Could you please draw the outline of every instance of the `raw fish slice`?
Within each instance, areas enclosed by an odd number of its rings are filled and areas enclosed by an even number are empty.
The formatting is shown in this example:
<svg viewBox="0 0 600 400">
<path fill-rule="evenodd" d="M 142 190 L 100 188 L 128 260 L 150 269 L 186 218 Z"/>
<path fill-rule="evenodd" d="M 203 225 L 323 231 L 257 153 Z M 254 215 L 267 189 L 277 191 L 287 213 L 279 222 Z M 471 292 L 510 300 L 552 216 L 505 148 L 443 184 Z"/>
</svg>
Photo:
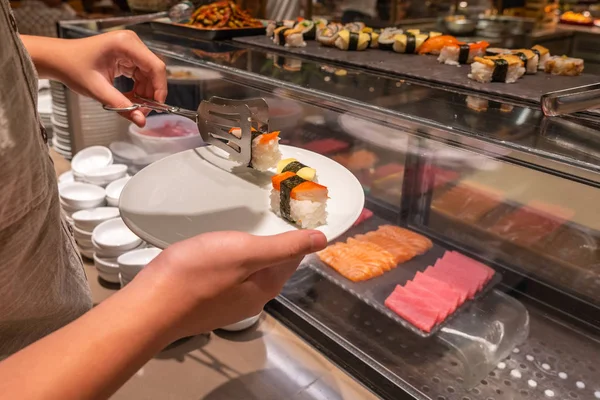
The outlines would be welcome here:
<svg viewBox="0 0 600 400">
<path fill-rule="evenodd" d="M 356 240 L 369 242 L 377 245 L 391 253 L 394 256 L 395 264 L 406 262 L 416 256 L 416 253 L 412 247 L 407 243 L 398 241 L 388 236 L 375 232 L 368 232 L 367 234 L 354 236 Z"/>
<path fill-rule="evenodd" d="M 459 266 L 443 260 L 439 259 L 433 267 L 442 271 L 447 274 L 459 279 L 464 283 L 465 287 L 468 288 L 468 294 L 469 298 L 473 298 L 478 291 L 482 288 L 485 278 L 484 276 L 474 276 L 470 274 Z"/>
<path fill-rule="evenodd" d="M 384 271 L 388 271 L 395 267 L 396 263 L 393 255 L 385 249 L 373 243 L 360 241 L 353 238 L 349 238 L 346 243 L 353 248 L 359 254 L 362 261 L 371 264 L 371 263 L 377 267 L 383 269 Z"/>
<path fill-rule="evenodd" d="M 430 266 L 425 270 L 424 274 L 428 275 L 434 278 L 441 280 L 445 282 L 455 289 L 460 295 L 460 302 L 463 303 L 469 296 L 469 283 L 463 281 L 461 278 L 451 275 L 444 271 Z"/>
<path fill-rule="evenodd" d="M 327 139 L 319 139 L 306 144 L 303 147 L 308 150 L 316 152 L 320 154 L 326 154 L 335 153 L 346 149 L 349 147 L 349 143 L 335 139 L 329 138 Z"/>
<path fill-rule="evenodd" d="M 421 54 L 429 54 L 438 55 L 443 47 L 448 45 L 455 44 L 459 43 L 458 39 L 452 36 L 448 35 L 435 36 L 437 37 L 430 38 L 419 48 L 418 53 Z"/>
<path fill-rule="evenodd" d="M 411 245 L 417 254 L 423 254 L 433 246 L 432 242 L 424 236 L 411 231 L 406 229 L 395 226 L 389 225 L 385 225 L 378 227 L 380 228 L 376 231 L 395 239 L 401 242 L 406 242 Z"/>
<path fill-rule="evenodd" d="M 408 290 L 409 284 L 413 288 L 417 288 L 427 294 L 428 298 L 435 299 L 436 302 L 439 302 L 440 305 L 443 305 L 443 308 L 448 316 L 456 310 L 457 306 L 457 298 L 451 298 L 445 297 L 439 292 L 432 288 L 427 287 L 413 279 L 413 280 L 408 282 L 405 286 Z"/>
<path fill-rule="evenodd" d="M 444 256 L 444 258 L 448 257 L 448 260 L 454 262 L 467 264 L 475 268 L 480 268 L 486 272 L 488 281 L 493 277 L 495 273 L 494 269 L 463 254 L 456 251 L 447 252 Z"/>
<path fill-rule="evenodd" d="M 407 290 L 398 285 L 386 300 L 385 305 L 406 320 L 418 328 L 426 332 L 430 332 L 432 328 L 438 320 L 438 312 L 425 303 L 424 301 L 406 291 Z"/>
<path fill-rule="evenodd" d="M 369 279 L 382 274 L 395 266 L 394 258 L 390 253 L 378 246 L 371 243 L 361 242 L 350 238 L 347 243 L 338 243 L 333 245 L 318 253 L 320 259 L 339 273 L 345 277 L 355 282 Z"/>
<path fill-rule="evenodd" d="M 462 261 L 456 258 L 450 252 L 446 252 L 441 260 L 448 263 L 463 271 L 467 274 L 471 275 L 475 277 L 480 281 L 480 285 L 479 290 L 481 290 L 485 284 L 489 281 L 490 277 L 488 270 L 488 268 L 483 268 L 472 263 Z"/>
<path fill-rule="evenodd" d="M 433 295 L 428 290 L 424 289 L 410 281 L 403 287 L 409 292 L 425 302 L 433 309 L 437 311 L 438 315 L 437 323 L 441 323 L 443 321 L 447 318 L 449 311 L 448 303 L 438 297 Z"/>
<path fill-rule="evenodd" d="M 461 294 L 455 289 L 444 281 L 434 278 L 421 272 L 417 272 L 413 281 L 423 287 L 438 294 L 442 297 L 448 300 L 448 301 L 452 306 L 450 313 L 454 312 L 458 306 L 462 304 L 461 298 Z"/>
</svg>

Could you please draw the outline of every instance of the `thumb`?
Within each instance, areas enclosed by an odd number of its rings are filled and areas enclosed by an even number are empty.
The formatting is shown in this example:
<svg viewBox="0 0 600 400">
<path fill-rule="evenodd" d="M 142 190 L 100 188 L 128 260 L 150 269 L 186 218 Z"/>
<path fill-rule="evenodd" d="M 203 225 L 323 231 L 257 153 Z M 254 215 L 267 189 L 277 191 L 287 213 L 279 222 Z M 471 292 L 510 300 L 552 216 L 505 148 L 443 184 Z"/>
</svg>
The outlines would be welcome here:
<svg viewBox="0 0 600 400">
<path fill-rule="evenodd" d="M 132 95 L 130 93 L 126 94 L 122 93 L 107 81 L 102 81 L 92 92 L 97 100 L 105 106 L 115 108 L 124 108 L 131 107 L 133 104 L 128 95 Z M 134 123 L 141 128 L 145 125 L 146 119 L 145 114 L 139 109 L 120 113 L 120 115 Z"/>
<path fill-rule="evenodd" d="M 252 254 L 247 258 L 248 264 L 253 272 L 273 265 L 282 263 L 324 249 L 327 245 L 327 240 L 325 236 L 322 232 L 314 230 L 297 230 L 273 236 L 255 236 L 252 241 Z"/>
</svg>

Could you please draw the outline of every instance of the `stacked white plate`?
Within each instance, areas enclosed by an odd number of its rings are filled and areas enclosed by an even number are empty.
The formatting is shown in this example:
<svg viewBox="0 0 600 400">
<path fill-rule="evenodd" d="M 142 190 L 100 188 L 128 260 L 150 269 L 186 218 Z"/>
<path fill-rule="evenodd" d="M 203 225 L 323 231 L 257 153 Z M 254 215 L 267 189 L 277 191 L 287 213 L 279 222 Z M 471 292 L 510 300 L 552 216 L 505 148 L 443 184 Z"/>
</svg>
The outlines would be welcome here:
<svg viewBox="0 0 600 400">
<path fill-rule="evenodd" d="M 117 262 L 118 257 L 130 251 L 143 248 L 145 247 L 145 243 L 131 231 L 127 227 L 121 218 L 116 218 L 103 222 L 95 227 L 92 233 L 92 243 L 94 250 L 94 263 L 97 269 L 99 277 L 107 282 L 116 283 L 120 283 L 119 272 L 119 265 Z"/>
<path fill-rule="evenodd" d="M 121 118 L 117 113 L 104 110 L 100 103 L 87 97 L 78 96 L 79 102 L 79 114 L 82 138 L 85 146 L 107 145 L 112 142 L 118 140 L 120 133 L 123 129 L 119 122 Z"/>
<path fill-rule="evenodd" d="M 76 212 L 71 216 L 74 223 L 74 234 L 80 253 L 88 259 L 92 259 L 94 254 L 94 248 L 92 242 L 92 236 L 94 228 L 106 221 L 119 217 L 119 210 L 115 207 L 98 207 L 85 210 L 81 210 Z"/>
<path fill-rule="evenodd" d="M 127 176 L 116 180 L 109 184 L 106 188 L 106 200 L 108 205 L 111 206 L 118 207 L 119 199 L 122 191 L 128 181 L 131 177 Z"/>
<path fill-rule="evenodd" d="M 66 88 L 62 83 L 51 81 L 50 83 L 52 103 L 52 112 L 51 121 L 53 134 L 52 143 L 55 151 L 67 159 L 71 159 L 72 155 L 71 136 L 68 119 L 66 95 Z"/>
<path fill-rule="evenodd" d="M 59 193 L 61 206 L 66 213 L 70 223 L 73 223 L 72 215 L 76 212 L 82 210 L 98 207 L 105 205 L 106 192 L 102 187 L 90 184 L 79 182 L 64 182 L 59 184 Z"/>
<path fill-rule="evenodd" d="M 42 80 L 40 80 L 38 85 L 39 89 L 38 96 L 38 103 L 37 107 L 40 120 L 46 129 L 47 134 L 49 139 L 52 139 L 52 134 L 53 128 L 51 119 L 52 117 L 52 97 L 49 88 L 49 81 L 46 81 L 47 84 L 42 83 Z"/>
<path fill-rule="evenodd" d="M 117 262 L 119 268 L 121 287 L 125 286 L 148 264 L 156 257 L 160 254 L 162 250 L 155 248 L 145 248 L 128 252 L 118 257 Z"/>
</svg>

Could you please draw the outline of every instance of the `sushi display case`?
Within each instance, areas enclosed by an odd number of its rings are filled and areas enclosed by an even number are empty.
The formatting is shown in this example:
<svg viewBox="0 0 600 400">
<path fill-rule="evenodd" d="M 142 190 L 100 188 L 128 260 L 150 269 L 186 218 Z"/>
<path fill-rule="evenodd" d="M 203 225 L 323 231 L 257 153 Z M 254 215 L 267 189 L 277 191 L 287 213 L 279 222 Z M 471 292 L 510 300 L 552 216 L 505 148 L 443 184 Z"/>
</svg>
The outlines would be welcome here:
<svg viewBox="0 0 600 400">
<path fill-rule="evenodd" d="M 181 85 L 170 83 L 169 103 L 194 110 L 201 101 L 215 95 L 240 99 L 263 97 L 269 102 L 269 127 L 281 131 L 281 143 L 300 147 L 331 157 L 351 171 L 360 181 L 366 196 L 365 209 L 350 231 L 330 245 L 356 255 L 361 242 L 377 239 L 381 250 L 367 261 L 352 259 L 352 265 L 376 264 L 393 255 L 397 263 L 372 276 L 354 280 L 345 266 L 330 260 L 327 251 L 307 257 L 281 293 L 266 306 L 268 311 L 383 399 L 600 399 L 600 161 L 600 146 L 593 133 L 599 134 L 600 120 L 591 113 L 561 120 L 559 125 L 547 120 L 532 101 L 522 102 L 501 93 L 400 77 L 391 73 L 251 44 L 247 41 L 210 42 L 211 52 L 200 51 L 208 42 L 164 35 L 145 24 L 130 26 L 169 66 L 186 66 L 219 72 L 219 84 Z M 382 235 L 389 230 L 426 243 L 422 250 L 402 259 L 403 245 Z M 98 33 L 87 26 L 62 23 L 61 34 L 69 39 Z M 454 301 L 450 309 L 425 318 Z M 446 292 L 464 296 L 456 303 Z"/>
</svg>

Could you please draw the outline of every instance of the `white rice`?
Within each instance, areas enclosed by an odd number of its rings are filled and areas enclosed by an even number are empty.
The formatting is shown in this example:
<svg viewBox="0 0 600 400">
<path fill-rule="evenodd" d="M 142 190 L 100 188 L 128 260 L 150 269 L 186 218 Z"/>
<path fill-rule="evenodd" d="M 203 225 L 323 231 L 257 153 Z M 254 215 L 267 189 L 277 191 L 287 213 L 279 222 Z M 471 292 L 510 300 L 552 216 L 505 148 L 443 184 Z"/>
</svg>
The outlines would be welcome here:
<svg viewBox="0 0 600 400">
<path fill-rule="evenodd" d="M 456 66 L 460 65 L 458 61 L 460 52 L 460 48 L 456 46 L 444 46 L 442 49 L 438 58 L 438 62 Z M 485 55 L 485 50 L 481 49 L 470 49 L 468 58 L 467 62 L 468 64 L 472 63 L 475 57 L 481 57 Z"/>
<path fill-rule="evenodd" d="M 528 60 L 526 68 L 526 73 L 529 74 L 536 74 L 537 72 L 538 67 L 539 63 L 539 58 L 537 54 L 535 54 L 532 58 Z"/>
<path fill-rule="evenodd" d="M 550 58 L 550 54 L 548 51 L 547 53 L 540 56 L 540 59 L 538 65 L 538 69 L 540 70 L 544 70 L 545 68 L 546 63 Z"/>
<path fill-rule="evenodd" d="M 282 155 L 279 149 L 279 137 L 274 138 L 265 144 L 260 144 L 260 135 L 253 140 L 251 152 L 252 156 L 252 168 L 262 172 L 266 171 L 277 166 L 277 163 L 282 159 Z"/>
<path fill-rule="evenodd" d="M 297 222 L 295 223 L 302 228 L 310 229 L 315 228 L 326 223 L 327 215 L 326 206 L 326 202 L 315 202 L 308 200 L 300 200 L 290 199 L 290 215 L 293 220 Z M 280 192 L 274 189 L 272 189 L 270 197 L 271 208 L 275 214 L 281 217 L 280 206 Z"/>
<path fill-rule="evenodd" d="M 488 83 L 492 81 L 494 67 L 488 66 L 482 63 L 474 62 L 471 66 L 471 73 L 467 76 L 471 79 L 483 83 Z M 508 70 L 506 76 L 505 83 L 512 83 L 516 82 L 519 78 L 523 76 L 525 72 L 525 68 L 518 65 L 513 65 L 508 67 Z"/>
</svg>

